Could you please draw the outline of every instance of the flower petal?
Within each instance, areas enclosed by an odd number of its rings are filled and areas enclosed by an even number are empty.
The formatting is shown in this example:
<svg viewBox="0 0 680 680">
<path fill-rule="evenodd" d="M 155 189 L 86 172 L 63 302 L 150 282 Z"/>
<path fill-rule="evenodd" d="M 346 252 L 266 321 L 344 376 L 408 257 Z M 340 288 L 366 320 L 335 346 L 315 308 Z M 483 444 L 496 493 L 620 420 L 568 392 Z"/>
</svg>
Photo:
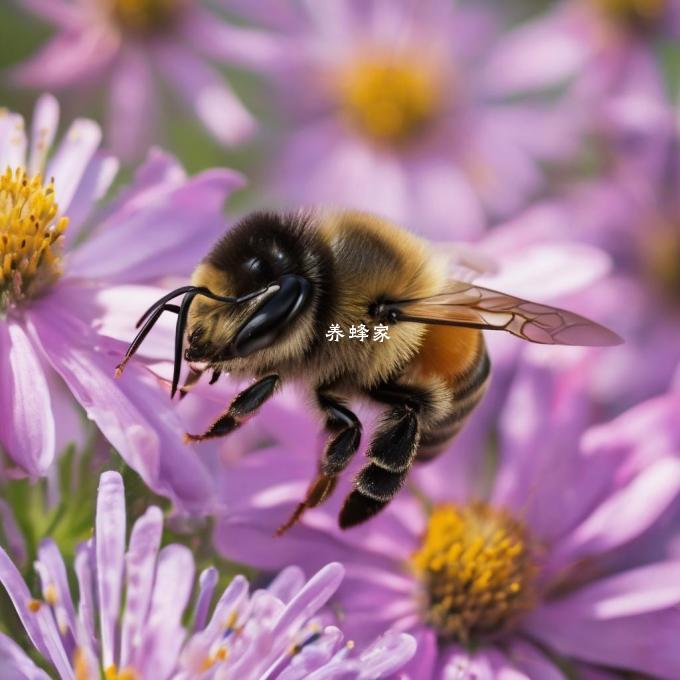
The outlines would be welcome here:
<svg viewBox="0 0 680 680">
<path fill-rule="evenodd" d="M 34 600 L 24 580 L 15 565 L 1 546 L 0 548 L 0 580 L 13 604 L 20 620 L 29 638 L 38 651 L 45 657 L 50 657 L 45 642 L 34 612 L 29 609 L 29 604 Z"/>
<path fill-rule="evenodd" d="M 25 163 L 26 143 L 25 124 L 23 119 L 19 114 L 9 113 L 5 110 L 0 110 L 0 167 L 3 168 L 3 173 L 8 167 L 13 168 L 24 167 Z"/>
<path fill-rule="evenodd" d="M 124 489 L 121 475 L 113 471 L 103 472 L 100 478 L 97 500 L 95 537 L 98 595 L 100 611 L 100 631 L 103 668 L 107 669 L 115 663 L 116 623 L 120 609 L 124 562 L 126 519 Z"/>
<path fill-rule="evenodd" d="M 367 680 L 373 678 L 384 677 L 398 670 L 412 658 L 416 652 L 416 639 L 410 635 L 392 631 L 386 633 L 369 646 L 360 656 L 359 661 L 361 670 L 359 676 L 360 680 Z"/>
<path fill-rule="evenodd" d="M 52 414 L 51 399 L 42 364 L 32 343 L 21 326 L 14 322 L 1 321 L 0 326 L 0 375 L 4 376 L 0 383 L 0 409 L 3 425 L 0 431 L 0 442 L 14 461 L 31 475 L 43 475 L 53 460 L 55 453 L 55 426 Z"/>
<path fill-rule="evenodd" d="M 87 290 L 79 290 L 75 285 L 68 287 L 63 283 L 59 295 L 52 295 L 49 306 L 44 306 L 42 299 L 31 306 L 30 319 L 33 334 L 42 347 L 49 360 L 87 412 L 111 443 L 154 491 L 168 496 L 186 509 L 203 510 L 213 501 L 212 481 L 200 459 L 187 455 L 189 448 L 181 442 L 184 430 L 175 410 L 168 408 L 167 394 L 145 368 L 131 361 L 120 381 L 114 379 L 114 368 L 126 350 L 124 345 L 95 333 L 90 326 L 74 315 L 74 310 L 86 317 L 92 302 Z"/>
<path fill-rule="evenodd" d="M 56 601 L 54 605 L 57 621 L 61 627 L 63 618 L 63 623 L 67 624 L 75 640 L 78 636 L 75 609 L 67 577 L 66 567 L 61 554 L 55 542 L 51 539 L 45 539 L 38 548 L 38 558 L 45 569 L 51 586 L 56 590 Z M 43 582 L 43 593 L 47 585 Z"/>
<path fill-rule="evenodd" d="M 491 95 L 510 95 L 530 89 L 555 87 L 580 73 L 591 54 L 591 50 L 569 6 L 522 25 L 507 34 L 492 50 L 480 76 L 484 89 Z"/>
<path fill-rule="evenodd" d="M 82 642 L 82 636 L 86 636 L 86 646 L 91 650 L 95 648 L 95 630 L 96 608 L 94 595 L 95 575 L 94 571 L 95 563 L 93 542 L 91 539 L 77 547 L 75 559 L 75 572 L 77 577 L 79 602 L 78 607 L 78 618 L 83 627 L 83 632 L 80 638 Z"/>
<path fill-rule="evenodd" d="M 28 170 L 31 175 L 38 173 L 44 173 L 47 157 L 51 149 L 57 131 L 59 119 L 59 103 L 52 95 L 44 94 L 37 100 L 32 120 L 31 140 L 28 164 Z"/>
<path fill-rule="evenodd" d="M 71 200 L 68 211 L 69 226 L 64 235 L 66 239 L 67 248 L 71 247 L 82 234 L 82 229 L 87 221 L 92 215 L 96 204 L 108 191 L 119 169 L 119 163 L 117 159 L 105 153 L 97 152 L 87 165 L 80 182 Z"/>
<path fill-rule="evenodd" d="M 82 21 L 82 16 L 77 7 L 63 0 L 19 0 L 19 3 L 24 9 L 57 26 L 66 29 L 72 29 L 78 27 Z"/>
<path fill-rule="evenodd" d="M 4 680 L 49 680 L 49 676 L 35 664 L 15 642 L 4 634 L 0 632 L 0 674 Z"/>
<path fill-rule="evenodd" d="M 272 635 L 284 642 L 292 632 L 298 629 L 302 624 L 319 610 L 337 590 L 344 576 L 345 570 L 339 563 L 331 563 L 316 573 L 294 597 L 287 605 L 273 627 Z"/>
<path fill-rule="evenodd" d="M 146 623 L 142 632 L 143 636 L 139 653 L 133 662 L 142 677 L 167 678 L 176 665 L 186 632 L 180 622 L 192 591 L 194 576 L 194 561 L 191 551 L 183 545 L 172 544 L 162 549 L 159 556 L 151 604 Z"/>
<path fill-rule="evenodd" d="M 88 119 L 78 119 L 73 122 L 47 166 L 46 175 L 48 179 L 54 178 L 55 186 L 55 193 L 60 212 L 67 215 L 72 200 L 84 176 L 85 172 L 101 141 L 101 130 L 98 124 Z"/>
<path fill-rule="evenodd" d="M 130 537 L 128 550 L 125 558 L 126 574 L 126 590 L 125 609 L 122 620 L 120 640 L 120 667 L 123 668 L 129 665 L 136 657 L 151 599 L 155 573 L 157 555 L 160 545 L 163 526 L 163 517 L 159 508 L 152 506 L 134 524 Z"/>
<path fill-rule="evenodd" d="M 211 566 L 203 570 L 199 577 L 199 594 L 196 600 L 192 619 L 193 631 L 202 630 L 205 626 L 218 578 L 219 574 L 216 568 Z"/>
<path fill-rule="evenodd" d="M 290 566 L 281 571 L 269 585 L 267 589 L 274 597 L 276 597 L 286 604 L 297 594 L 304 585 L 305 581 L 304 573 L 298 566 Z"/>
<path fill-rule="evenodd" d="M 92 81 L 110 64 L 120 44 L 112 32 L 89 28 L 84 30 L 62 32 L 49 40 L 37 53 L 15 67 L 12 74 L 15 81 L 24 86 L 48 90 L 83 84 Z"/>
<path fill-rule="evenodd" d="M 249 68 L 263 69 L 279 64 L 286 56 L 286 40 L 282 37 L 253 28 L 231 24 L 217 19 L 213 14 L 197 5 L 180 27 L 181 33 L 194 48 L 212 59 Z"/>
<path fill-rule="evenodd" d="M 584 558 L 602 554 L 621 546 L 640 536 L 654 524 L 680 493 L 680 460 L 669 458 L 654 463 L 623 487 L 615 492 L 605 500 L 550 553 L 550 563 L 556 570 L 560 564 L 572 564 Z"/>
<path fill-rule="evenodd" d="M 113 150 L 124 162 L 136 159 L 148 146 L 158 125 L 158 108 L 157 101 L 160 94 L 150 66 L 148 55 L 142 47 L 134 44 L 125 44 L 113 67 L 108 95 L 109 105 L 107 113 L 107 137 Z"/>
<path fill-rule="evenodd" d="M 677 631 L 680 624 L 680 562 L 663 562 L 626 572 L 598 581 L 556 601 L 547 603 L 529 615 L 523 625 L 537 639 L 562 654 L 593 663 L 632 670 L 670 680 L 674 680 L 680 667 L 680 648 L 677 644 Z"/>
<path fill-rule="evenodd" d="M 225 85 L 223 78 L 205 62 L 180 45 L 175 43 L 171 45 L 156 45 L 156 57 L 158 66 L 165 75 L 168 82 L 187 103 L 209 131 L 217 140 L 226 145 L 232 145 L 243 141 L 252 135 L 256 127 L 255 120 L 229 87 Z"/>
<path fill-rule="evenodd" d="M 124 205 L 92 234 L 91 238 L 73 253 L 69 265 L 69 275 L 117 280 L 127 284 L 157 279 L 169 275 L 188 275 L 202 258 L 215 239 L 223 233 L 225 226 L 222 211 L 224 202 L 231 192 L 242 185 L 243 181 L 241 174 L 226 170 L 209 170 L 177 185 L 160 183 L 155 192 L 151 191 Z M 130 243 L 136 243 L 134 250 L 129 248 Z M 138 238 L 144 232 L 145 238 Z"/>
</svg>

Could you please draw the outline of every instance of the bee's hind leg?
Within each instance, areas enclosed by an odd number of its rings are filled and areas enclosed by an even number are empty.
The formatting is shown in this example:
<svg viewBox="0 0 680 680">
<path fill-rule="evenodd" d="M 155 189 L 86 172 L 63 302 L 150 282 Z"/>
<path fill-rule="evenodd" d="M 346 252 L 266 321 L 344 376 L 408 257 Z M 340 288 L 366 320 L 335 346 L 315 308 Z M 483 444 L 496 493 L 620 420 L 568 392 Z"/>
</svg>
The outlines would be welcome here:
<svg viewBox="0 0 680 680">
<path fill-rule="evenodd" d="M 417 453 L 421 430 L 421 419 L 432 405 L 432 396 L 428 390 L 393 383 L 376 388 L 368 394 L 374 399 L 392 405 L 377 430 L 366 454 L 370 461 L 359 473 L 355 480 L 355 488 L 347 497 L 340 513 L 339 524 L 342 529 L 350 528 L 367 520 L 383 509 L 402 487 Z"/>
<path fill-rule="evenodd" d="M 200 441 L 224 436 L 236 429 L 251 416 L 266 401 L 270 398 L 280 382 L 279 375 L 271 374 L 257 381 L 238 394 L 231 403 L 227 411 L 216 420 L 203 434 L 197 435 L 187 433 L 184 438 L 187 443 Z"/>
<path fill-rule="evenodd" d="M 323 454 L 319 463 L 319 473 L 309 486 L 305 498 L 297 507 L 289 519 L 276 531 L 277 535 L 281 535 L 293 526 L 300 518 L 306 509 L 316 507 L 329 497 L 336 485 L 339 475 L 347 466 L 359 447 L 361 438 L 361 424 L 356 415 L 339 400 L 320 388 L 317 392 L 317 400 L 320 407 L 326 415 L 326 428 L 330 435 Z"/>
</svg>

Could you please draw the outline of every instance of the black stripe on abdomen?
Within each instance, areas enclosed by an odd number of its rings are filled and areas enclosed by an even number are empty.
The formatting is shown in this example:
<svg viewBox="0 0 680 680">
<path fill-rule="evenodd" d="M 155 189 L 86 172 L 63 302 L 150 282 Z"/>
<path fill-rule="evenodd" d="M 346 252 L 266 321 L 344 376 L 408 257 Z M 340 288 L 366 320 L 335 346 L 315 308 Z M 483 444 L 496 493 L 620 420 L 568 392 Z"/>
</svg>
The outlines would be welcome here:
<svg viewBox="0 0 680 680">
<path fill-rule="evenodd" d="M 473 367 L 451 385 L 451 397 L 450 412 L 437 422 L 421 433 L 417 459 L 422 462 L 434 458 L 455 436 L 460 430 L 468 417 L 481 400 L 485 391 L 490 372 L 490 363 L 486 351 L 482 350 L 481 354 Z"/>
</svg>

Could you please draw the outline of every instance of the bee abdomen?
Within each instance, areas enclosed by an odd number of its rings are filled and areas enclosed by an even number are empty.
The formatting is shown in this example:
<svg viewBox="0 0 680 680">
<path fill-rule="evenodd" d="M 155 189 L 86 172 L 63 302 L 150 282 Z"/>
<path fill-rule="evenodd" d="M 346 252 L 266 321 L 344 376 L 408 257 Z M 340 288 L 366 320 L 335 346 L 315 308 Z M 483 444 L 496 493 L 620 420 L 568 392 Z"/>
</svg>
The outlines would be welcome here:
<svg viewBox="0 0 680 680">
<path fill-rule="evenodd" d="M 451 383 L 451 393 L 447 414 L 422 430 L 417 456 L 417 461 L 424 462 L 431 460 L 437 456 L 458 433 L 471 413 L 482 399 L 487 386 L 490 373 L 490 363 L 487 353 L 483 350 L 472 366 Z"/>
</svg>

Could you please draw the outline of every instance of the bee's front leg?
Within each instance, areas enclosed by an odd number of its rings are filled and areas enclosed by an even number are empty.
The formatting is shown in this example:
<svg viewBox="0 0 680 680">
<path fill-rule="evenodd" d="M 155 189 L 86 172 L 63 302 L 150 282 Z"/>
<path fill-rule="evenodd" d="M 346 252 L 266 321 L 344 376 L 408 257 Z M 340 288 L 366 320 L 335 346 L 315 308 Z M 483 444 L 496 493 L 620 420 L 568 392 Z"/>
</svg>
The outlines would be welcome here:
<svg viewBox="0 0 680 680">
<path fill-rule="evenodd" d="M 339 475 L 347 466 L 358 449 L 361 441 L 361 424 L 357 416 L 326 388 L 318 388 L 317 393 L 317 402 L 326 416 L 326 428 L 330 435 L 319 463 L 319 472 L 308 488 L 305 498 L 297 507 L 287 522 L 278 529 L 277 535 L 281 535 L 293 526 L 300 518 L 306 509 L 316 507 L 329 497 L 336 485 Z"/>
<path fill-rule="evenodd" d="M 257 409 L 269 399 L 280 383 L 280 377 L 276 374 L 272 374 L 260 379 L 238 394 L 231 403 L 227 411 L 216 420 L 203 434 L 197 435 L 186 433 L 184 437 L 186 443 L 200 441 L 224 436 L 236 429 L 255 413 Z"/>
</svg>

